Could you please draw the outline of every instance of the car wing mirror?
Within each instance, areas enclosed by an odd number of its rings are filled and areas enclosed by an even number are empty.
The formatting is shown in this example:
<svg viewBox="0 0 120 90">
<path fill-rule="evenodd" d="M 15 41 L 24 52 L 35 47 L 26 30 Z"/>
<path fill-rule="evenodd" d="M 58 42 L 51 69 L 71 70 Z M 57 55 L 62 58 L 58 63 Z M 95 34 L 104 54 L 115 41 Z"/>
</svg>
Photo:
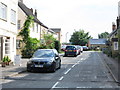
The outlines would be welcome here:
<svg viewBox="0 0 120 90">
<path fill-rule="evenodd" d="M 59 55 L 55 55 L 55 59 L 58 59 L 59 57 Z"/>
</svg>

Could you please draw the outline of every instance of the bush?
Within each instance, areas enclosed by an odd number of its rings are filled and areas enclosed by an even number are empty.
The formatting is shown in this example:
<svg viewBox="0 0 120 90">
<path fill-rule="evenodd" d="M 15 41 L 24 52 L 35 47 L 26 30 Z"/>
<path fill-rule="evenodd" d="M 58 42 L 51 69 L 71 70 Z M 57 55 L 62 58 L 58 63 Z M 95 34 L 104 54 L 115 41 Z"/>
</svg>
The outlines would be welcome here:
<svg viewBox="0 0 120 90">
<path fill-rule="evenodd" d="M 111 49 L 107 48 L 105 48 L 102 50 L 105 55 L 106 53 L 109 58 L 109 56 L 112 57 L 112 53 Z"/>
<path fill-rule="evenodd" d="M 25 58 L 31 58 L 34 52 L 38 49 L 39 45 L 39 43 L 40 41 L 35 38 L 29 38 L 29 39 L 26 44 L 23 50 L 22 51 L 22 57 Z"/>
<path fill-rule="evenodd" d="M 117 52 L 113 54 L 112 57 L 114 58 L 118 58 L 119 57 L 119 53 Z"/>
</svg>

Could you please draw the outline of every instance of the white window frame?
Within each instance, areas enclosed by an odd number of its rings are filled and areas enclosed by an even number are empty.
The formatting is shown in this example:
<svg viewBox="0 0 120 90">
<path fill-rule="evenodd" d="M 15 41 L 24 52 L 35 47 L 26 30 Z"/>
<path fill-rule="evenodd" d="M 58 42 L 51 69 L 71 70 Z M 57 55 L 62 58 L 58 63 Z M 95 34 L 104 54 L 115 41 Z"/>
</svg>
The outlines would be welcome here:
<svg viewBox="0 0 120 90">
<path fill-rule="evenodd" d="M 4 4 L 0 2 L 0 18 L 4 20 L 7 20 L 7 5 Z"/>
<path fill-rule="evenodd" d="M 11 10 L 11 22 L 12 24 L 16 24 L 16 11 L 12 9 Z"/>
<path fill-rule="evenodd" d="M 114 50 L 118 50 L 118 42 L 114 42 Z"/>
</svg>

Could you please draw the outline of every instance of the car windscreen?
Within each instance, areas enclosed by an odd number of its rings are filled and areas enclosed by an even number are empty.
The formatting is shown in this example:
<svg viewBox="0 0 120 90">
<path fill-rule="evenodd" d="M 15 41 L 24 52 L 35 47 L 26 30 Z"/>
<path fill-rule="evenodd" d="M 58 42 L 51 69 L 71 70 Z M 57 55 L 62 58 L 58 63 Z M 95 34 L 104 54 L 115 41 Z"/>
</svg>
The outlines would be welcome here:
<svg viewBox="0 0 120 90">
<path fill-rule="evenodd" d="M 74 50 L 77 49 L 73 46 L 67 46 L 66 49 L 69 50 Z"/>
<path fill-rule="evenodd" d="M 49 57 L 53 57 L 54 55 L 53 51 L 51 50 L 40 50 L 36 51 L 33 55 L 34 58 L 38 58 Z"/>
</svg>

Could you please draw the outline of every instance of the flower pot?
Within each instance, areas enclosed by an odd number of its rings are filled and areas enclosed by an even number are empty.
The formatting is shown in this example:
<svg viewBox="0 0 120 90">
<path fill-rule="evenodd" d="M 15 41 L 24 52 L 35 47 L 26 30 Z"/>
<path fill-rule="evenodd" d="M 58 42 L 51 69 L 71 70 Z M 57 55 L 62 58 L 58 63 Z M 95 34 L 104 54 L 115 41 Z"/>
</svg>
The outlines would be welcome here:
<svg viewBox="0 0 120 90">
<path fill-rule="evenodd" d="M 2 62 L 2 67 L 5 67 L 6 65 L 6 63 L 4 62 Z"/>
</svg>

